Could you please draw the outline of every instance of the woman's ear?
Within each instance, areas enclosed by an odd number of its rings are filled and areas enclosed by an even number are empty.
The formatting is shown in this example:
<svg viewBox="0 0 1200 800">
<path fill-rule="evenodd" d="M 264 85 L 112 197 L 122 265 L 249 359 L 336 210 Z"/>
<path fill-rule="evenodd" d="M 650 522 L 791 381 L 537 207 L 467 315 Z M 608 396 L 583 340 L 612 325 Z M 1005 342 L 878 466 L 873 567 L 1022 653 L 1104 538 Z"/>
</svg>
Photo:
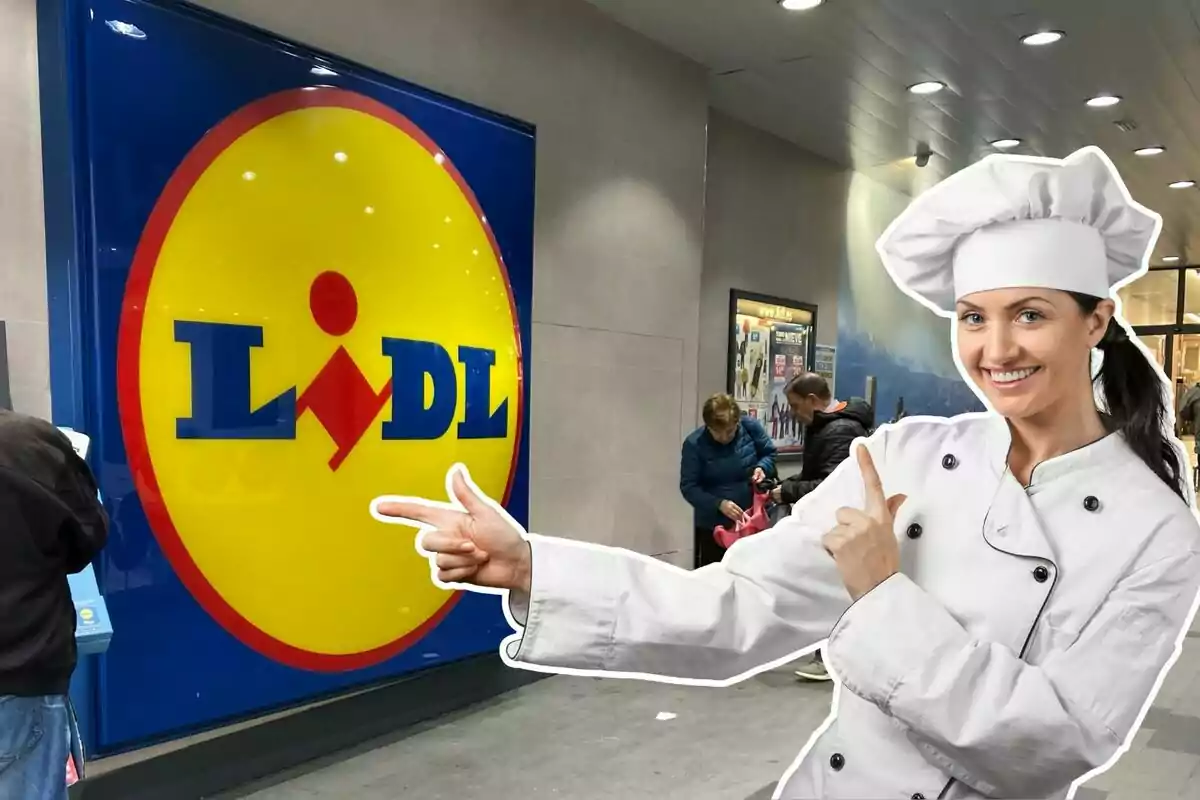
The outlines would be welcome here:
<svg viewBox="0 0 1200 800">
<path fill-rule="evenodd" d="M 1110 299 L 1104 299 L 1099 302 L 1094 310 L 1089 314 L 1087 320 L 1089 345 L 1093 348 L 1097 347 L 1107 330 L 1110 322 L 1115 314 L 1115 303 Z"/>
</svg>

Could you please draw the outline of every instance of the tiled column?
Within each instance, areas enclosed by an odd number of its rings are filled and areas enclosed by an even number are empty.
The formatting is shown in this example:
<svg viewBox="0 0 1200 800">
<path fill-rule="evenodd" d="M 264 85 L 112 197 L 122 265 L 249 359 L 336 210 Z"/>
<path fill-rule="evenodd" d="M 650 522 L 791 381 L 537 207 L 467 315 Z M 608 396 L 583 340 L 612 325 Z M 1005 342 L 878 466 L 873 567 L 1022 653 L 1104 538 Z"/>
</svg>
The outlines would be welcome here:
<svg viewBox="0 0 1200 800">
<path fill-rule="evenodd" d="M 5 77 L 0 83 L 0 195 L 0 318 L 5 324 L 11 399 L 16 410 L 48 417 L 50 412 L 49 367 L 44 230 L 35 0 L 0 0 L 0 73 Z"/>
</svg>

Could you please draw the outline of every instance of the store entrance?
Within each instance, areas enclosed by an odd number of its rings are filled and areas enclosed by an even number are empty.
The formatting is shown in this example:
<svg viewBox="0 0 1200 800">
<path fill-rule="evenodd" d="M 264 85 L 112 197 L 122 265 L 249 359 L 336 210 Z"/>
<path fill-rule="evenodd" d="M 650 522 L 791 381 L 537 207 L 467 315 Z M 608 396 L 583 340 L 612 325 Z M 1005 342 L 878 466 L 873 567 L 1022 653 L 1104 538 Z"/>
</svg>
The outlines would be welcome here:
<svg viewBox="0 0 1200 800">
<path fill-rule="evenodd" d="M 1159 333 L 1147 333 L 1141 326 L 1133 328 L 1140 340 L 1150 351 L 1174 386 L 1173 398 L 1175 411 L 1177 416 L 1182 407 L 1182 402 L 1188 390 L 1200 384 L 1200 325 L 1181 326 L 1180 331 L 1165 334 Z M 1188 424 L 1182 432 L 1191 433 L 1194 426 Z"/>
<path fill-rule="evenodd" d="M 1142 278 L 1119 291 L 1124 317 L 1132 326 L 1139 339 L 1153 354 L 1172 384 L 1172 400 L 1177 419 L 1188 391 L 1200 383 L 1200 270 L 1195 267 L 1153 268 Z M 1189 423 L 1177 423 L 1177 432 L 1183 440 L 1190 460 L 1190 471 L 1196 468 L 1195 436 L 1199 421 Z"/>
</svg>

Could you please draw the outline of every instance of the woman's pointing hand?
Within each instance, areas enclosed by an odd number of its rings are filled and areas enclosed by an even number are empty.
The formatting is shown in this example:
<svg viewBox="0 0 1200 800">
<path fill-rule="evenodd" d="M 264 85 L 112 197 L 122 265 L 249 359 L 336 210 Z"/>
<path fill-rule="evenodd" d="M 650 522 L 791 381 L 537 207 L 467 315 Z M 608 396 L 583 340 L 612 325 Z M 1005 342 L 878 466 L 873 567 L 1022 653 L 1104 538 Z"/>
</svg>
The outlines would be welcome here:
<svg viewBox="0 0 1200 800">
<path fill-rule="evenodd" d="M 531 552 L 521 530 L 470 483 L 462 467 L 454 467 L 449 484 L 450 496 L 458 503 L 439 503 L 411 498 L 381 498 L 372 504 L 376 516 L 421 527 L 418 547 L 436 566 L 438 580 L 444 583 L 464 583 L 484 587 L 529 592 L 531 576 Z"/>
<path fill-rule="evenodd" d="M 878 473 L 866 445 L 858 447 L 857 458 L 865 490 L 865 509 L 839 508 L 836 517 L 838 524 L 822 538 L 825 549 L 833 557 L 847 589 L 855 601 L 899 571 L 900 562 L 898 542 L 894 530 L 894 516 L 907 498 L 903 495 L 886 496 Z"/>
</svg>

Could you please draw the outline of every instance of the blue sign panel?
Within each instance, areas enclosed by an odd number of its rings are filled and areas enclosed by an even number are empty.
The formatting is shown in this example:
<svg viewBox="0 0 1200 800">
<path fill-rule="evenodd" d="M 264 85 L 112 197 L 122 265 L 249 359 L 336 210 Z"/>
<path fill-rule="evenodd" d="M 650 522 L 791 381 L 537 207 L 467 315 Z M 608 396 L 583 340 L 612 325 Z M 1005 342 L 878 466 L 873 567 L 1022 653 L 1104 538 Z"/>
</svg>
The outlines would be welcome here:
<svg viewBox="0 0 1200 800">
<path fill-rule="evenodd" d="M 112 518 L 111 536 L 95 570 L 103 602 L 88 612 L 99 627 L 103 603 L 118 633 L 95 665 L 94 751 L 110 752 L 494 650 L 509 631 L 497 598 L 435 588 L 410 529 L 375 522 L 369 503 L 380 494 L 441 495 L 447 468 L 464 461 L 478 483 L 524 522 L 528 511 L 528 348 L 531 304 L 535 137 L 530 127 L 180 4 L 132 0 L 70 1 L 66 22 L 75 251 L 66 280 L 51 264 L 53 391 L 73 398 L 93 440 L 92 462 Z"/>
</svg>

